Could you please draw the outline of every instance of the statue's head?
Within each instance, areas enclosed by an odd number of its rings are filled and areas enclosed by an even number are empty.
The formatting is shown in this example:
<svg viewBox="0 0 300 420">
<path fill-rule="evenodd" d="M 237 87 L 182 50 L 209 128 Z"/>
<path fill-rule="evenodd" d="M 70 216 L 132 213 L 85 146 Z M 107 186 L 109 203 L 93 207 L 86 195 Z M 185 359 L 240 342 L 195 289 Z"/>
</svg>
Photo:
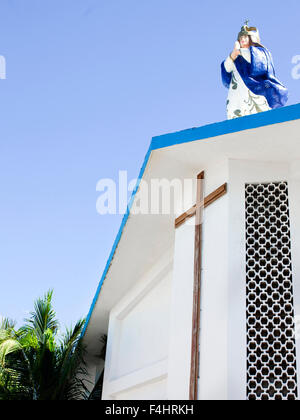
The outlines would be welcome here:
<svg viewBox="0 0 300 420">
<path fill-rule="evenodd" d="M 247 19 L 244 26 L 242 26 L 241 30 L 238 35 L 238 40 L 240 43 L 242 48 L 248 48 L 252 45 L 256 45 L 261 46 L 260 39 L 259 30 L 255 27 L 249 27 L 248 25 L 249 21 Z"/>
</svg>

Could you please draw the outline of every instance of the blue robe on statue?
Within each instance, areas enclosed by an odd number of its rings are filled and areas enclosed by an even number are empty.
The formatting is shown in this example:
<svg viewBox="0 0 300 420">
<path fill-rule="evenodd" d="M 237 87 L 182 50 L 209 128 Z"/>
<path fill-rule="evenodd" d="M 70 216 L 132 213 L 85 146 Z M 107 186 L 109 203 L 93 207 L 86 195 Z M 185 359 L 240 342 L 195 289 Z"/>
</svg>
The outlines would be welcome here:
<svg viewBox="0 0 300 420">
<path fill-rule="evenodd" d="M 284 106 L 287 102 L 288 98 L 288 91 L 276 77 L 271 53 L 265 47 L 250 46 L 251 59 L 251 63 L 248 63 L 241 55 L 237 57 L 234 63 L 238 72 L 243 80 L 248 89 L 256 95 L 261 95 L 265 97 L 270 107 L 274 109 Z M 230 87 L 232 77 L 232 73 L 228 73 L 225 68 L 224 61 L 221 66 L 222 72 L 222 81 L 226 88 Z"/>
</svg>

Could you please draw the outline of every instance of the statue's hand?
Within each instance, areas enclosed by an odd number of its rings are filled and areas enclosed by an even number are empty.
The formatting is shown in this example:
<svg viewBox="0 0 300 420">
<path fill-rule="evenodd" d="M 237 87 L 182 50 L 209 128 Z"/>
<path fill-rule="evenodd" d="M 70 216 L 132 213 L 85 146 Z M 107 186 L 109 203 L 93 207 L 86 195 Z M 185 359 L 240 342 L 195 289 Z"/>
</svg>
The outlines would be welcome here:
<svg viewBox="0 0 300 420">
<path fill-rule="evenodd" d="M 237 41 L 236 40 L 234 47 L 234 48 L 231 54 L 231 58 L 234 60 L 241 54 L 240 47 L 241 49 L 240 43 Z"/>
</svg>

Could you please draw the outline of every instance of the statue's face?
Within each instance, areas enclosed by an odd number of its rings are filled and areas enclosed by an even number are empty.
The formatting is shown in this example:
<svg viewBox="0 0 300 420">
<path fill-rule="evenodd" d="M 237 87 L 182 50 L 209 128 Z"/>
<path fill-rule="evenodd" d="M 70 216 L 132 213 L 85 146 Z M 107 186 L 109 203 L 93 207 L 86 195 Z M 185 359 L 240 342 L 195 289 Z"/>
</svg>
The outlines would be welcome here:
<svg viewBox="0 0 300 420">
<path fill-rule="evenodd" d="M 239 40 L 241 47 L 242 48 L 249 48 L 250 46 L 250 39 L 248 35 L 244 35 L 242 36 L 241 36 Z"/>
</svg>

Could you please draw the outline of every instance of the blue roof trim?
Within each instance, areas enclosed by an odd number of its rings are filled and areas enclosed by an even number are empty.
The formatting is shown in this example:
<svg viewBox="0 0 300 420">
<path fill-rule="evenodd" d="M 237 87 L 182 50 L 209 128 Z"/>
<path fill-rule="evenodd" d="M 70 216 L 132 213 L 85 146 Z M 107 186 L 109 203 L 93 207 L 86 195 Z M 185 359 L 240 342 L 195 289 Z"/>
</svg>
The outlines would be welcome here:
<svg viewBox="0 0 300 420">
<path fill-rule="evenodd" d="M 171 146 L 199 140 L 242 131 L 283 122 L 295 120 L 300 118 L 300 104 L 297 104 L 286 107 L 279 108 L 277 109 L 232 120 L 228 120 L 221 122 L 204 126 L 199 128 L 195 128 L 164 135 L 155 137 L 152 139 L 151 150 L 155 150 Z"/>
<path fill-rule="evenodd" d="M 228 120 L 217 123 L 164 135 L 153 137 L 138 178 L 137 184 L 133 192 L 125 214 L 104 271 L 91 306 L 82 334 L 82 337 L 86 331 L 106 276 L 114 256 L 117 247 L 122 236 L 123 231 L 129 217 L 135 196 L 138 190 L 152 151 L 167 147 L 199 140 L 242 131 L 256 128 L 300 119 L 300 104 L 297 104 L 281 108 L 232 120 Z"/>
</svg>

